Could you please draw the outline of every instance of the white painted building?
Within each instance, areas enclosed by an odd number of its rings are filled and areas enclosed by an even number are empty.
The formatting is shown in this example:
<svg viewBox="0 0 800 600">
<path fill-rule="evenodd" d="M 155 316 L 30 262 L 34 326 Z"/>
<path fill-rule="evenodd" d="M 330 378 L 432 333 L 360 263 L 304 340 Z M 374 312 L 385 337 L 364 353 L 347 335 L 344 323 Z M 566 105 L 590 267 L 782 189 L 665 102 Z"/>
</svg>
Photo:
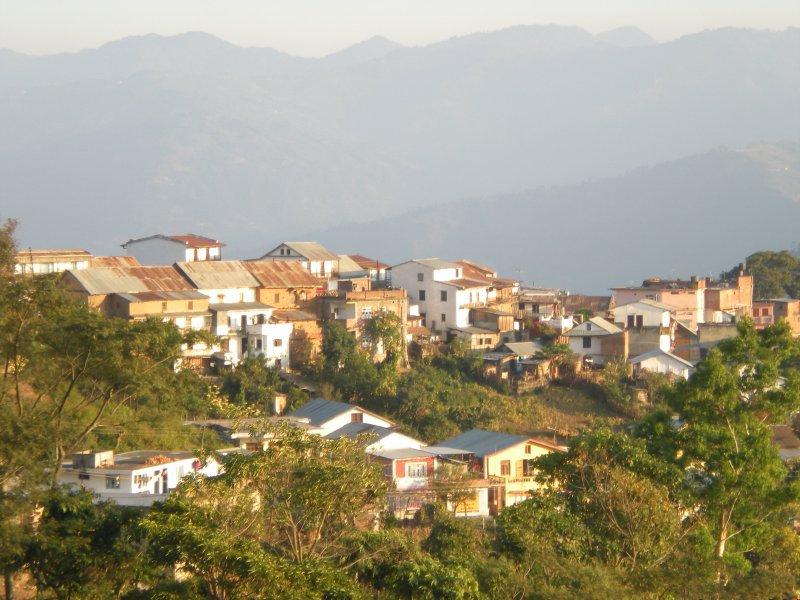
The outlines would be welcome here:
<svg viewBox="0 0 800 600">
<path fill-rule="evenodd" d="M 338 275 L 340 258 L 332 252 L 315 242 L 284 242 L 258 259 L 260 261 L 299 261 L 307 271 L 316 277 L 329 278 Z"/>
<path fill-rule="evenodd" d="M 366 452 L 371 453 L 386 450 L 401 448 L 420 448 L 425 445 L 421 441 L 396 431 L 392 428 L 365 423 L 349 422 L 340 428 L 326 435 L 326 439 L 337 439 L 344 437 L 354 439 L 360 436 L 368 436 L 371 441 L 365 448 Z"/>
<path fill-rule="evenodd" d="M 391 267 L 392 287 L 406 289 L 410 302 L 417 304 L 420 315 L 424 316 L 423 325 L 435 332 L 443 333 L 452 328 L 462 328 L 470 326 L 470 309 L 479 306 L 485 306 L 489 298 L 490 285 L 484 281 L 464 278 L 462 265 L 436 258 L 432 259 L 416 259 Z"/>
<path fill-rule="evenodd" d="M 158 234 L 144 238 L 132 239 L 121 245 L 126 250 L 127 255 L 135 257 L 141 265 L 170 265 L 176 262 L 214 261 L 221 260 L 221 248 L 225 245 L 216 240 L 193 234 L 167 236 L 167 235 Z"/>
<path fill-rule="evenodd" d="M 213 458 L 203 465 L 192 452 L 156 451 L 136 451 L 116 454 L 112 451 L 96 452 L 89 451 L 73 454 L 71 460 L 64 463 L 58 483 L 93 492 L 98 501 L 112 500 L 121 506 L 149 506 L 156 501 L 163 501 L 171 490 L 175 488 L 183 477 L 193 473 L 200 473 L 207 476 L 214 476 L 220 473 L 220 465 Z"/>
<path fill-rule="evenodd" d="M 590 358 L 596 364 L 602 365 L 613 353 L 605 342 L 609 337 L 624 334 L 624 331 L 615 325 L 599 317 L 594 317 L 564 333 L 568 340 L 569 349 L 575 354 Z M 625 358 L 623 351 L 619 354 Z"/>
<path fill-rule="evenodd" d="M 617 305 L 613 310 L 614 322 L 621 327 L 635 328 L 648 327 L 669 327 L 677 308 L 672 306 L 648 299 L 642 299 L 622 305 Z"/>
<path fill-rule="evenodd" d="M 53 250 L 29 249 L 16 252 L 14 262 L 14 270 L 15 274 L 34 275 L 58 273 L 70 270 L 78 270 L 90 268 L 92 256 L 87 250 Z"/>
<path fill-rule="evenodd" d="M 632 365 L 634 376 L 643 371 L 668 375 L 689 379 L 694 372 L 695 368 L 693 364 L 671 353 L 660 350 L 655 350 L 630 359 L 629 363 Z"/>
<path fill-rule="evenodd" d="M 326 436 L 350 423 L 363 423 L 388 428 L 394 427 L 394 423 L 376 414 L 354 405 L 318 398 L 307 403 L 286 416 L 298 419 L 306 419 L 309 424 L 319 430 L 321 436 Z"/>
</svg>

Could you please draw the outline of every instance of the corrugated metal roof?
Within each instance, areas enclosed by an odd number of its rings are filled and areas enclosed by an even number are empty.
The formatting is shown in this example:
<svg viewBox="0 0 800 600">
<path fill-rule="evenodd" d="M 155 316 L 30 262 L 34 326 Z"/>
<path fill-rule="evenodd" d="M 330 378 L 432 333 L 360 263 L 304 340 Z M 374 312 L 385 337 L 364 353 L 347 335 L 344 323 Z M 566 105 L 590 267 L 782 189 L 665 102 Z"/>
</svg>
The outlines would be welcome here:
<svg viewBox="0 0 800 600">
<path fill-rule="evenodd" d="M 485 279 L 478 280 L 472 279 L 461 278 L 447 281 L 437 282 L 442 284 L 449 285 L 463 289 L 484 288 L 492 286 L 491 280 Z"/>
<path fill-rule="evenodd" d="M 355 254 L 357 255 L 349 255 L 349 258 L 353 260 L 364 269 L 370 270 L 371 269 L 385 269 L 390 268 L 390 265 L 361 255 Z"/>
<path fill-rule="evenodd" d="M 118 293 L 130 293 L 160 291 L 193 291 L 191 284 L 182 277 L 173 267 L 153 266 L 94 268 L 68 271 L 90 295 L 96 295 Z"/>
<path fill-rule="evenodd" d="M 444 441 L 439 444 L 454 448 L 461 448 L 481 458 L 526 442 L 532 443 L 553 450 L 562 451 L 560 447 L 531 438 L 476 429 L 467 432 Z"/>
<path fill-rule="evenodd" d="M 189 300 L 207 300 L 208 297 L 196 291 L 184 291 L 182 292 L 148 292 L 126 293 L 117 293 L 116 296 L 132 303 L 154 301 Z"/>
<path fill-rule="evenodd" d="M 344 403 L 320 398 L 316 398 L 286 416 L 298 418 L 307 418 L 311 424 L 318 426 L 322 425 L 335 417 L 354 409 L 374 416 L 390 423 L 391 421 L 381 416 L 354 405 Z"/>
<path fill-rule="evenodd" d="M 623 330 L 618 327 L 599 317 L 593 317 L 587 321 L 564 333 L 564 335 L 569 337 L 582 336 L 600 336 L 621 333 Z M 588 323 L 597 326 L 587 330 Z"/>
<path fill-rule="evenodd" d="M 30 249 L 26 250 L 20 250 L 15 253 L 15 262 L 19 264 L 26 264 L 47 262 L 71 260 L 84 260 L 91 259 L 92 255 L 88 251 L 80 249 Z"/>
<path fill-rule="evenodd" d="M 241 311 L 264 311 L 269 310 L 273 307 L 259 302 L 239 302 L 237 303 L 217 303 L 209 305 L 209 310 L 216 312 Z"/>
<path fill-rule="evenodd" d="M 133 256 L 96 256 L 91 258 L 90 263 L 91 268 L 131 267 L 141 266 L 138 260 Z"/>
<path fill-rule="evenodd" d="M 415 262 L 434 269 L 450 269 L 463 268 L 458 264 L 453 262 L 438 258 L 427 258 L 423 259 L 415 259 L 410 262 Z"/>
<path fill-rule="evenodd" d="M 353 439 L 362 434 L 373 436 L 372 443 L 376 442 L 383 439 L 393 433 L 396 433 L 392 429 L 366 423 L 349 423 L 325 436 L 328 439 L 338 439 L 342 437 L 347 437 Z"/>
<path fill-rule="evenodd" d="M 513 343 L 506 343 L 502 346 L 508 349 L 509 351 L 518 356 L 532 356 L 541 351 L 543 347 L 540 343 L 532 342 L 519 342 Z"/>
<path fill-rule="evenodd" d="M 242 264 L 258 281 L 262 288 L 315 288 L 320 286 L 320 280 L 304 269 L 299 262 L 291 261 L 247 261 Z"/>
<path fill-rule="evenodd" d="M 221 247 L 225 245 L 218 241 L 210 238 L 189 233 L 184 235 L 171 235 L 157 234 L 141 238 L 137 238 L 131 239 L 120 246 L 127 248 L 129 244 L 155 239 L 160 239 L 177 242 L 189 247 L 196 248 Z"/>
<path fill-rule="evenodd" d="M 474 429 L 462 434 L 441 442 L 440 445 L 455 448 L 462 448 L 480 457 L 484 457 L 528 441 L 530 439 L 525 437 L 477 429 Z"/>
<path fill-rule="evenodd" d="M 179 262 L 175 265 L 197 289 L 213 289 L 250 288 L 259 287 L 259 282 L 251 272 L 246 269 L 240 261 L 197 261 L 193 262 Z"/>
<path fill-rule="evenodd" d="M 261 259 L 267 259 L 272 258 L 271 254 L 277 250 L 282 246 L 286 246 L 302 258 L 312 261 L 338 261 L 339 257 L 334 253 L 325 248 L 320 244 L 316 242 L 305 241 L 303 242 L 283 242 L 262 256 Z"/>
<path fill-rule="evenodd" d="M 342 274 L 362 273 L 366 273 L 367 269 L 364 268 L 358 263 L 352 259 L 347 255 L 339 255 L 339 273 Z"/>
<path fill-rule="evenodd" d="M 225 246 L 221 242 L 207 237 L 189 233 L 184 235 L 173 235 L 168 237 L 174 240 L 183 242 L 187 246 L 194 248 L 200 248 L 221 247 Z"/>
<path fill-rule="evenodd" d="M 315 321 L 318 319 L 315 315 L 296 309 L 287 309 L 283 310 L 277 310 L 273 311 L 272 316 L 273 319 L 281 321 Z"/>
</svg>

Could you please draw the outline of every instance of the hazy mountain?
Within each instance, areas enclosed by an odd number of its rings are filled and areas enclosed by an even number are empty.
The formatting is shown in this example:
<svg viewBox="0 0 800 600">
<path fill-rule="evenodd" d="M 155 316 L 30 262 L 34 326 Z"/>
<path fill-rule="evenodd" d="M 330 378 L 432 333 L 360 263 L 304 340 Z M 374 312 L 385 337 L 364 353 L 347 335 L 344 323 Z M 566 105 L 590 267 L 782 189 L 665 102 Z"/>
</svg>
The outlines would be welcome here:
<svg viewBox="0 0 800 600">
<path fill-rule="evenodd" d="M 702 33 L 665 44 L 619 47 L 619 40 L 637 38 L 634 33 L 594 36 L 576 27 L 518 27 L 461 37 L 419 48 L 395 47 L 389 40 L 373 39 L 325 59 L 296 58 L 267 48 L 241 48 L 202 33 L 130 38 L 92 50 L 43 58 L 0 52 L 0 213 L 21 218 L 21 243 L 34 246 L 84 246 L 96 252 L 112 252 L 128 238 L 160 232 L 194 231 L 227 241 L 229 257 L 346 221 L 367 221 L 454 200 L 599 178 L 724 146 L 738 148 L 760 140 L 800 138 L 800 31 L 770 32 L 723 30 Z"/>
<path fill-rule="evenodd" d="M 782 193 L 764 156 L 781 156 L 783 160 L 800 161 L 800 144 L 762 145 L 744 152 L 717 151 L 631 172 L 623 176 L 570 186 L 544 188 L 523 193 L 449 203 L 366 224 L 350 224 L 309 235 L 339 251 L 357 252 L 395 263 L 416 257 L 467 258 L 496 267 L 502 274 L 546 286 L 560 286 L 575 291 L 602 293 L 609 287 L 633 284 L 651 276 L 680 277 L 716 275 L 758 250 L 795 248 L 800 237 L 800 204 Z M 800 187 L 800 168 L 783 172 L 786 180 Z"/>
<path fill-rule="evenodd" d="M 635 27 L 628 26 L 614 29 L 606 32 L 600 33 L 595 36 L 597 40 L 613 46 L 624 48 L 628 48 L 650 46 L 657 44 L 656 40 L 645 32 Z"/>
<path fill-rule="evenodd" d="M 375 59 L 381 58 L 403 46 L 395 42 L 382 36 L 375 36 L 371 38 L 324 57 L 323 61 L 329 65 L 338 66 L 349 66 Z"/>
</svg>

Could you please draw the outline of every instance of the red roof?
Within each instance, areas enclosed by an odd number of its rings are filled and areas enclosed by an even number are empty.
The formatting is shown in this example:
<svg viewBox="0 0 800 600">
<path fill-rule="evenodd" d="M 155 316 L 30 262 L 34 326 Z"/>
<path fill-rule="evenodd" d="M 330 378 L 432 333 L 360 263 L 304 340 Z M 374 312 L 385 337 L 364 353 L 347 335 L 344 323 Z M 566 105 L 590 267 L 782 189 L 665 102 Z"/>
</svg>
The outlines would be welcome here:
<svg viewBox="0 0 800 600">
<path fill-rule="evenodd" d="M 185 235 L 177 235 L 167 236 L 171 239 L 178 241 L 184 242 L 187 246 L 195 248 L 221 247 L 225 245 L 217 240 L 194 234 L 187 234 Z"/>
<path fill-rule="evenodd" d="M 386 269 L 390 268 L 390 265 L 361 255 L 355 254 L 357 255 L 349 255 L 349 258 L 359 265 L 362 268 L 368 270 L 373 268 L 380 269 Z"/>
</svg>

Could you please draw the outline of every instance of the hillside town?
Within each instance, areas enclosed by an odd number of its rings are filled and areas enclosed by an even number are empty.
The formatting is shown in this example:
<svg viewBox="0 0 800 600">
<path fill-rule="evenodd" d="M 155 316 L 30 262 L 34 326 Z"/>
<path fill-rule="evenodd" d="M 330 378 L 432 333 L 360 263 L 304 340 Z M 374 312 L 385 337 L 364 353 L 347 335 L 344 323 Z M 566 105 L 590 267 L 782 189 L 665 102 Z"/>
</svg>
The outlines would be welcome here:
<svg viewBox="0 0 800 600">
<path fill-rule="evenodd" d="M 174 324 L 182 333 L 199 335 L 183 345 L 173 367 L 211 375 L 232 370 L 252 356 L 299 386 L 308 385 L 298 374 L 322 351 L 324 325 L 334 321 L 356 339 L 358 346 L 378 364 L 387 356 L 381 340 L 371 339 L 368 324 L 380 315 L 393 315 L 403 341 L 402 368 L 411 369 L 409 355 L 425 356 L 438 346 L 458 340 L 480 363 L 482 375 L 519 395 L 549 385 L 551 380 L 565 376 L 589 379 L 600 377 L 606 364 L 623 363 L 633 383 L 650 373 L 688 381 L 698 363 L 716 345 L 737 335 L 737 324 L 747 316 L 758 330 L 783 320 L 795 336 L 800 336 L 800 300 L 753 301 L 753 279 L 742 264 L 734 278 L 719 282 L 693 276 L 687 280 L 647 279 L 640 286 L 611 287 L 609 296 L 585 296 L 554 288 L 528 287 L 518 280 L 500 277 L 494 269 L 466 259 L 414 258 L 393 266 L 362 255 L 337 254 L 315 242 L 284 242 L 251 260 L 223 260 L 222 242 L 199 235 L 157 235 L 124 242 L 122 256 L 94 256 L 83 250 L 30 250 L 17 252 L 14 270 L 21 277 L 54 274 L 58 286 L 69 298 L 108 318 L 141 321 L 153 318 Z M 382 467 L 389 486 L 388 511 L 399 519 L 413 518 L 425 505 L 442 497 L 455 515 L 470 517 L 497 516 L 504 508 L 525 500 L 536 484 L 530 460 L 547 453 L 565 453 L 567 439 L 554 440 L 476 429 L 430 443 L 402 433 L 394 421 L 357 405 L 314 396 L 309 402 L 286 413 L 286 396 L 279 394 L 270 402 L 271 422 L 330 439 L 369 439 L 364 451 Z M 162 500 L 190 473 L 219 474 L 221 466 L 216 460 L 201 464 L 191 452 L 143 448 L 118 454 L 108 449 L 79 451 L 64 462 L 60 482 L 92 491 L 98 500 L 113 500 L 120 505 L 147 506 Z M 255 419 L 188 420 L 184 426 L 212 429 L 231 445 L 221 453 L 265 451 L 275 433 L 250 431 Z M 787 425 L 775 425 L 776 444 L 793 456 L 800 450 L 800 441 Z M 442 475 L 453 468 L 469 474 L 451 495 Z M 563 348 L 559 356 L 546 349 Z"/>
<path fill-rule="evenodd" d="M 158 235 L 126 241 L 119 256 L 96 256 L 85 250 L 18 250 L 11 220 L 0 232 L 2 358 L 5 365 L 0 383 L 0 501 L 7 510 L 1 520 L 0 557 L 6 593 L 16 596 L 159 598 L 551 598 L 575 589 L 627 590 L 631 597 L 704 597 L 709 590 L 757 590 L 756 598 L 796 588 L 800 557 L 799 487 L 800 338 L 799 259 L 789 252 L 758 252 L 717 277 L 648 278 L 639 285 L 609 283 L 608 295 L 587 295 L 553 287 L 532 286 L 469 258 L 413 258 L 394 264 L 362 254 L 339 254 L 313 241 L 277 243 L 249 260 L 226 260 L 223 242 L 198 234 Z M 687 562 L 706 561 L 685 577 L 674 576 Z M 749 548 L 771 539 L 757 557 Z"/>
</svg>

